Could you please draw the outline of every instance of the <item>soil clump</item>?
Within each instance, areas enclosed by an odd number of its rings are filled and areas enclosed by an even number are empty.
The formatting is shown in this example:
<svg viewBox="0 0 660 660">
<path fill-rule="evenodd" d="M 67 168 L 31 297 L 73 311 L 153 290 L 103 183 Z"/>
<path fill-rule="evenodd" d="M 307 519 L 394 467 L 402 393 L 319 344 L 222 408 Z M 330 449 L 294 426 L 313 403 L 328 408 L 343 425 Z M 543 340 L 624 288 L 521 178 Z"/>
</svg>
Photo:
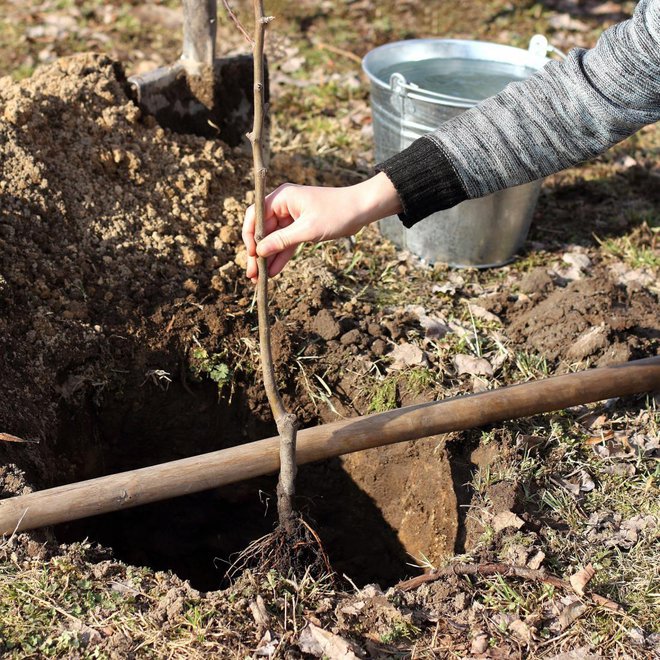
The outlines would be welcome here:
<svg viewBox="0 0 660 660">
<path fill-rule="evenodd" d="M 536 269 L 524 276 L 519 285 L 520 295 L 502 294 L 489 304 L 491 309 L 496 309 L 506 323 L 506 335 L 519 347 L 532 353 L 538 353 L 551 362 L 574 363 L 589 359 L 596 367 L 619 363 L 653 354 L 653 347 L 660 336 L 658 321 L 660 317 L 660 304 L 656 295 L 648 288 L 627 286 L 616 280 L 611 272 L 602 267 L 587 277 L 567 282 L 552 278 L 545 269 Z"/>
</svg>

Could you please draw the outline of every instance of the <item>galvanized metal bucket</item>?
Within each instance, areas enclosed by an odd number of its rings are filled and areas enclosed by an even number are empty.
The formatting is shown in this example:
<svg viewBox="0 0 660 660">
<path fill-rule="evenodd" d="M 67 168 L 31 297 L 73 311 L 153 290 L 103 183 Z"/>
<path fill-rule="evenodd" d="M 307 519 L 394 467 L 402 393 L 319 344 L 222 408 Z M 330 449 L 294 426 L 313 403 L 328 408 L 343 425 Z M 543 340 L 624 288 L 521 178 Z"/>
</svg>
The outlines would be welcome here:
<svg viewBox="0 0 660 660">
<path fill-rule="evenodd" d="M 503 64 L 517 67 L 518 79 L 534 72 L 548 61 L 547 54 L 552 48 L 545 37 L 537 34 L 531 41 L 528 50 L 486 42 L 446 39 L 419 39 L 396 42 L 371 50 L 363 60 L 363 68 L 371 82 L 371 105 L 373 118 L 375 157 L 380 162 L 400 152 L 421 136 L 436 129 L 441 123 L 472 107 L 485 98 L 464 98 L 437 93 L 410 82 L 400 73 L 383 74 L 400 64 L 440 59 L 480 61 L 485 68 Z M 537 181 L 495 193 L 483 198 L 466 201 L 449 210 L 437 212 L 407 230 L 396 217 L 385 218 L 380 224 L 381 233 L 400 247 L 407 249 L 430 263 L 444 262 L 456 267 L 494 267 L 510 262 L 525 241 L 542 182 Z"/>
</svg>

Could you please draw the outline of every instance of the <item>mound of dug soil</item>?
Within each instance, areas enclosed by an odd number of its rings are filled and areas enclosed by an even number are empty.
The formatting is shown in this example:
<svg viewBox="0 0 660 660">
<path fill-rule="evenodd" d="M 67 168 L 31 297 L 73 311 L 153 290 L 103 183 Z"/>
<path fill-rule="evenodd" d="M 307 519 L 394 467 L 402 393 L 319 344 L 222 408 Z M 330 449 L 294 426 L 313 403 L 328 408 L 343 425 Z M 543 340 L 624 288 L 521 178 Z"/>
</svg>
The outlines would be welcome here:
<svg viewBox="0 0 660 660">
<path fill-rule="evenodd" d="M 85 380 L 102 384 L 105 379 L 92 362 L 105 353 L 104 370 L 112 369 L 112 357 L 127 328 L 165 303 L 208 288 L 217 269 L 235 256 L 226 243 L 236 231 L 238 202 L 249 187 L 248 164 L 237 154 L 226 157 L 227 146 L 192 136 L 178 135 L 159 128 L 128 99 L 122 67 L 104 56 L 82 54 L 39 69 L 32 78 L 18 84 L 7 78 L 0 80 L 0 275 L 0 366 L 4 380 L 0 411 L 2 430 L 31 439 L 42 439 L 55 425 L 54 391 L 68 398 Z"/>
<path fill-rule="evenodd" d="M 518 345 L 532 353 L 538 353 L 553 361 L 577 362 L 588 358 L 593 359 L 599 367 L 653 354 L 653 340 L 657 340 L 660 305 L 652 292 L 645 288 L 628 289 L 614 281 L 605 269 L 593 276 L 572 282 L 566 286 L 553 288 L 549 277 L 537 277 L 538 287 L 530 291 L 532 298 L 541 298 L 550 287 L 550 293 L 536 304 L 512 309 L 507 313 L 508 326 L 505 333 Z"/>
</svg>

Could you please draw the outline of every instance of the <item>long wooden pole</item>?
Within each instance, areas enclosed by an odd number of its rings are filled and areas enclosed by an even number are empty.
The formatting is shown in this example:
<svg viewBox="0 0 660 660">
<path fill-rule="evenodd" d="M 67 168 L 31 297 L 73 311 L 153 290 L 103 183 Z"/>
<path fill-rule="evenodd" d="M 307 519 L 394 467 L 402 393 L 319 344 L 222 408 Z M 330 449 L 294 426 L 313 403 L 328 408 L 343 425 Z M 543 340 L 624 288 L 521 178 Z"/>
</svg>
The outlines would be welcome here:
<svg viewBox="0 0 660 660">
<path fill-rule="evenodd" d="M 660 356 L 624 364 L 553 377 L 498 389 L 336 422 L 303 430 L 298 435 L 297 463 L 303 464 L 370 448 L 542 413 L 613 397 L 660 390 Z M 278 471 L 279 465 L 279 438 L 275 437 L 206 454 L 54 488 L 0 501 L 0 534 L 46 526 L 210 489 Z"/>
</svg>

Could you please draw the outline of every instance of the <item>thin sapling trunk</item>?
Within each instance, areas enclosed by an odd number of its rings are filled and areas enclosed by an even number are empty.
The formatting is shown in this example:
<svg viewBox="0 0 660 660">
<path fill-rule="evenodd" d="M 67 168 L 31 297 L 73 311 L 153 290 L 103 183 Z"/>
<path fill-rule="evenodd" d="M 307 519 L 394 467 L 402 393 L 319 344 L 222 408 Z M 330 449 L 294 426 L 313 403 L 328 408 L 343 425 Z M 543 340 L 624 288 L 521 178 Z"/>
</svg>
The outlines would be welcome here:
<svg viewBox="0 0 660 660">
<path fill-rule="evenodd" d="M 268 308 L 268 275 L 267 260 L 259 256 L 258 263 L 257 302 L 261 361 L 265 389 L 280 437 L 280 472 L 277 490 L 279 523 L 288 533 L 293 531 L 293 499 L 295 491 L 296 462 L 295 458 L 297 423 L 296 416 L 287 412 L 277 389 L 271 346 L 270 327 Z M 264 161 L 264 126 L 266 113 L 264 71 L 264 41 L 266 25 L 272 18 L 264 15 L 263 0 L 254 0 L 255 32 L 253 46 L 254 72 L 254 120 L 253 129 L 249 136 L 251 142 L 254 166 L 256 226 L 255 238 L 258 243 L 264 236 L 264 225 L 265 185 L 267 170 Z"/>
<path fill-rule="evenodd" d="M 293 510 L 296 470 L 296 438 L 298 423 L 296 416 L 287 412 L 277 389 L 271 346 L 268 306 L 268 282 L 267 259 L 258 258 L 257 301 L 260 349 L 264 386 L 280 438 L 280 472 L 277 490 L 279 525 L 272 533 L 254 541 L 237 557 L 227 574 L 230 578 L 248 568 L 260 575 L 273 570 L 285 575 L 312 575 L 318 577 L 332 575 L 332 570 L 318 534 Z M 264 236 L 265 185 L 267 172 L 264 160 L 264 126 L 267 109 L 265 102 L 265 83 L 264 40 L 266 25 L 273 19 L 264 15 L 263 0 L 253 0 L 255 26 L 254 39 L 250 38 L 247 32 L 229 6 L 227 0 L 223 0 L 229 16 L 248 39 L 253 49 L 254 67 L 254 119 L 253 130 L 248 136 L 252 145 L 255 185 L 255 238 L 258 243 Z"/>
</svg>

